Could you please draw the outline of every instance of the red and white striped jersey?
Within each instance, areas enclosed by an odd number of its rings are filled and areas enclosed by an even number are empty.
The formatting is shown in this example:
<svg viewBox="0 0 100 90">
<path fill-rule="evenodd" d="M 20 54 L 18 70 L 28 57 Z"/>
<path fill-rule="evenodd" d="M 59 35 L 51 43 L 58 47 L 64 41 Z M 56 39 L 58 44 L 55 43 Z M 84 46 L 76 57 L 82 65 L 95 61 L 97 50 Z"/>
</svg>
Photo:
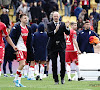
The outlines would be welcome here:
<svg viewBox="0 0 100 90">
<path fill-rule="evenodd" d="M 21 34 L 18 40 L 17 45 L 18 50 L 27 51 L 26 45 L 28 33 L 28 30 L 26 26 L 24 27 L 21 26 Z"/>
<path fill-rule="evenodd" d="M 1 22 L 0 23 L 0 46 L 4 45 L 3 37 L 8 35 L 7 28 L 5 24 Z"/>
<path fill-rule="evenodd" d="M 72 29 L 70 29 L 70 35 L 66 35 L 66 52 L 70 52 L 77 51 L 77 50 L 73 42 L 74 41 L 72 40 L 77 38 L 76 31 Z"/>
</svg>

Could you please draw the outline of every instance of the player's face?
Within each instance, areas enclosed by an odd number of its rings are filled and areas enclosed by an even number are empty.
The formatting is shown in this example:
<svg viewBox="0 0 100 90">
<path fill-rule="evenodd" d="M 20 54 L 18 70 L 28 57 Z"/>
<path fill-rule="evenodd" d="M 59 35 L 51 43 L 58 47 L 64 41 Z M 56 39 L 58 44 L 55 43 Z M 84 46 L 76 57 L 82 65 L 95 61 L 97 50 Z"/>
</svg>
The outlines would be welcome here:
<svg viewBox="0 0 100 90">
<path fill-rule="evenodd" d="M 59 14 L 58 13 L 54 13 L 53 16 L 53 20 L 56 22 L 60 21 L 59 20 Z"/>
<path fill-rule="evenodd" d="M 86 23 L 85 26 L 86 29 L 89 29 L 90 27 L 90 23 Z"/>
<path fill-rule="evenodd" d="M 76 30 L 77 30 L 77 23 L 73 25 L 73 29 Z"/>
<path fill-rule="evenodd" d="M 26 24 L 28 23 L 28 17 L 27 16 L 23 16 L 21 19 L 21 23 L 22 22 Z"/>
</svg>

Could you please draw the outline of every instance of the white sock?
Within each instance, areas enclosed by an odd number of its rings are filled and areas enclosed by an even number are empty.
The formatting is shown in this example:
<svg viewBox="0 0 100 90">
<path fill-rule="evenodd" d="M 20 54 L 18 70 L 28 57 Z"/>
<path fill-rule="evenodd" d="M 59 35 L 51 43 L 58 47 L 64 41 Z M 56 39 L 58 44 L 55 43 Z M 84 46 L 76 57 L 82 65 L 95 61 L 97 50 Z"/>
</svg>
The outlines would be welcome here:
<svg viewBox="0 0 100 90">
<path fill-rule="evenodd" d="M 1 67 L 0 69 L 0 77 L 1 75 Z"/>
<path fill-rule="evenodd" d="M 29 66 L 27 65 L 25 65 L 24 68 L 24 76 L 27 76 L 28 72 L 28 70 Z"/>
<path fill-rule="evenodd" d="M 80 77 L 80 72 L 79 65 L 76 65 L 76 70 L 78 77 L 79 79 Z"/>
<path fill-rule="evenodd" d="M 19 83 L 21 83 L 21 82 L 22 70 L 17 70 L 15 78 L 15 80 L 19 80 Z"/>
<path fill-rule="evenodd" d="M 34 77 L 34 67 L 30 66 L 28 76 L 28 78 L 30 78 Z"/>
<path fill-rule="evenodd" d="M 1 75 L 1 70 L 0 72 L 0 77 Z"/>
<path fill-rule="evenodd" d="M 67 71 L 68 79 L 71 79 L 71 69 L 70 65 L 67 64 Z"/>
<path fill-rule="evenodd" d="M 41 64 L 40 67 L 40 79 L 42 79 L 44 72 L 44 64 Z"/>
<path fill-rule="evenodd" d="M 39 66 L 38 62 L 35 66 L 35 72 L 36 76 L 39 75 Z"/>
</svg>

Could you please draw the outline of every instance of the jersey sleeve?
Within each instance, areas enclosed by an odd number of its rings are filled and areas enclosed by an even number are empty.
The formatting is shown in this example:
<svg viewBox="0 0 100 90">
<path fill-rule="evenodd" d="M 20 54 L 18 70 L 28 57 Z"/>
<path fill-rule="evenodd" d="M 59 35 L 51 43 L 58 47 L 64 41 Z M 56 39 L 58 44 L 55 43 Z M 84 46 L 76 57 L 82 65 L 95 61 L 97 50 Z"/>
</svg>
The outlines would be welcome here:
<svg viewBox="0 0 100 90">
<path fill-rule="evenodd" d="M 3 36 L 7 36 L 8 35 L 7 28 L 5 24 L 2 24 L 3 29 L 2 27 L 3 32 Z"/>
<path fill-rule="evenodd" d="M 76 31 L 73 31 L 72 36 L 73 39 L 77 39 Z"/>
</svg>

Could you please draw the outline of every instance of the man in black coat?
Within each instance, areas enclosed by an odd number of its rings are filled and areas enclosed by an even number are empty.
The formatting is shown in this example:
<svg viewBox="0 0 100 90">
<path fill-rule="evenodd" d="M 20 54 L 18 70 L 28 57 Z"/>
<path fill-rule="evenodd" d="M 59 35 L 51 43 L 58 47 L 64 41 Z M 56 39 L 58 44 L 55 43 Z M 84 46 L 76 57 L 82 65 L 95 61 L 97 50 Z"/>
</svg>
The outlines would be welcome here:
<svg viewBox="0 0 100 90">
<path fill-rule="evenodd" d="M 59 21 L 59 18 L 60 16 L 58 12 L 54 12 L 53 17 L 53 21 L 48 24 L 48 29 L 47 33 L 50 38 L 48 44 L 47 49 L 48 47 L 48 56 L 49 54 L 52 61 L 52 66 L 53 76 L 55 83 L 55 84 L 59 84 L 58 76 L 57 71 L 57 61 L 58 53 L 59 53 L 61 65 L 61 69 L 60 73 L 61 79 L 61 83 L 64 84 L 65 80 L 64 82 L 65 70 L 66 72 L 65 67 L 65 51 L 66 45 L 64 37 L 64 31 L 65 33 L 65 34 L 69 35 L 70 33 L 70 31 L 68 27 L 68 24 L 66 24 L 66 27 L 64 23 Z"/>
</svg>

